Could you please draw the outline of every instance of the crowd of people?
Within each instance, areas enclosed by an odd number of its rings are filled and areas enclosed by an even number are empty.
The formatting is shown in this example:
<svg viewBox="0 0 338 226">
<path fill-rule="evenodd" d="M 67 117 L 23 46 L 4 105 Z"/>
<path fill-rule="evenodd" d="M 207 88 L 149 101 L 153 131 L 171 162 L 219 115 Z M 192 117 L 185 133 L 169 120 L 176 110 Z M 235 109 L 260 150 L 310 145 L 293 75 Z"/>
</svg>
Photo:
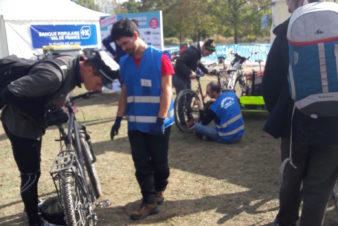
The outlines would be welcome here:
<svg viewBox="0 0 338 226">
<path fill-rule="evenodd" d="M 204 43 L 189 47 L 177 60 L 173 68 L 170 58 L 163 52 L 146 44 L 141 38 L 136 23 L 128 19 L 122 19 L 113 25 L 110 38 L 106 42 L 114 42 L 119 49 L 120 80 L 123 86 L 119 98 L 117 114 L 110 133 L 112 141 L 119 132 L 122 119 L 126 118 L 128 122 L 128 136 L 138 184 L 141 190 L 142 200 L 141 206 L 131 213 L 130 219 L 139 220 L 159 212 L 159 207 L 165 200 L 165 193 L 170 172 L 168 161 L 168 153 L 171 128 L 174 122 L 174 100 L 172 87 L 174 86 L 177 94 L 185 89 L 191 89 L 191 80 L 195 78 L 197 66 L 206 73 L 210 73 L 200 62 L 201 57 L 212 54 L 216 47 L 214 40 L 208 39 Z M 267 61 L 263 81 L 263 96 L 270 114 L 264 130 L 276 138 L 281 138 L 281 155 L 283 174 L 279 197 L 280 204 L 278 214 L 273 225 L 278 226 L 295 226 L 299 216 L 299 208 L 303 201 L 300 226 L 317 226 L 322 225 L 329 196 L 338 175 L 338 121 L 337 117 L 314 119 L 304 115 L 298 111 L 292 112 L 293 102 L 289 95 L 287 78 L 289 61 L 286 33 L 289 19 L 275 29 L 276 38 L 272 45 Z M 5 105 L 1 115 L 3 127 L 11 143 L 14 157 L 21 175 L 21 195 L 30 225 L 42 225 L 38 213 L 38 184 L 40 172 L 41 143 L 45 128 L 42 122 L 47 103 L 60 107 L 73 89 L 83 83 L 86 89 L 99 91 L 107 83 L 117 77 L 99 51 L 89 58 L 79 57 L 75 58 L 63 56 L 55 59 L 56 65 L 46 61 L 34 65 L 29 74 L 10 83 L 1 93 L 1 103 Z M 200 102 L 193 103 L 200 108 L 200 122 L 194 121 L 193 117 L 189 123 L 199 137 L 206 138 L 225 144 L 233 144 L 241 141 L 244 134 L 244 122 L 236 96 L 232 91 L 222 92 L 220 85 L 211 81 L 207 86 L 207 95 L 214 101 L 205 112 Z M 303 5 L 305 0 L 287 0 L 290 13 Z M 212 120 L 216 126 L 208 125 Z M 290 146 L 293 150 L 290 157 Z"/>
</svg>

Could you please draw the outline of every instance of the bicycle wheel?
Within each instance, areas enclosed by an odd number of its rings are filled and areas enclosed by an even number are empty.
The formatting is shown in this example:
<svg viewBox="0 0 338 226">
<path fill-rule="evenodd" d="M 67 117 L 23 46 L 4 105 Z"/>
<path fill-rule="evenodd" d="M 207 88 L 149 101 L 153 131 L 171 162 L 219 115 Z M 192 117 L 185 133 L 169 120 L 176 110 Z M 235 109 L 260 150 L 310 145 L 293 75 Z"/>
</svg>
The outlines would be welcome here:
<svg viewBox="0 0 338 226">
<path fill-rule="evenodd" d="M 240 99 L 240 98 L 245 92 L 246 78 L 243 76 L 239 76 L 236 80 L 233 90 L 235 93 L 238 99 Z"/>
<path fill-rule="evenodd" d="M 197 93 L 191 90 L 184 90 L 179 93 L 180 94 L 176 97 L 174 105 L 175 123 L 179 130 L 183 132 L 192 132 L 193 130 L 193 124 L 198 121 L 199 117 L 199 111 L 198 107 L 194 105 L 195 100 L 199 100 L 200 102 L 200 99 L 197 94 Z"/>
<path fill-rule="evenodd" d="M 77 176 L 70 170 L 62 173 L 60 181 L 60 193 L 62 205 L 64 209 L 65 219 L 68 226 L 95 226 L 95 218 L 93 218 L 94 214 L 92 212 L 91 205 L 92 205 L 84 191 L 83 186 L 80 181 L 76 178 Z"/>
<path fill-rule="evenodd" d="M 102 193 L 101 185 L 96 171 L 95 164 L 93 161 L 92 150 L 91 152 L 91 147 L 84 137 L 83 136 L 85 135 L 81 135 L 80 141 L 81 145 L 81 148 L 83 152 L 85 167 L 87 171 L 92 190 L 94 194 L 95 198 L 99 198 Z"/>
</svg>

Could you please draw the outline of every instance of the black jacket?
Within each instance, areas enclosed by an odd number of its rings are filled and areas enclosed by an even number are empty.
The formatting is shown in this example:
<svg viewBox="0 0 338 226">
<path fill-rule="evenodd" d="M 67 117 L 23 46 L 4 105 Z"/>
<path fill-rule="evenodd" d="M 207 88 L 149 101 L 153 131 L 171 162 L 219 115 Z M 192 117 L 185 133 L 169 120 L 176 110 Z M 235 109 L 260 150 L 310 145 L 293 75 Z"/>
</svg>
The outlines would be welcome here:
<svg viewBox="0 0 338 226">
<path fill-rule="evenodd" d="M 175 75 L 179 77 L 183 80 L 185 81 L 189 81 L 190 77 L 191 71 L 196 71 L 198 66 L 204 73 L 208 73 L 208 71 L 202 63 L 200 63 L 200 60 L 202 56 L 201 54 L 201 50 L 198 45 L 197 47 L 194 46 L 190 46 L 177 60 L 175 66 Z"/>
<path fill-rule="evenodd" d="M 276 38 L 273 43 L 269 52 L 265 68 L 263 79 L 263 95 L 266 106 L 270 113 L 269 117 L 264 127 L 264 130 L 275 138 L 290 138 L 292 112 L 293 106 L 293 102 L 290 96 L 287 76 L 288 74 L 289 59 L 287 35 L 287 31 L 289 19 L 275 28 L 274 31 Z M 296 110 L 293 119 L 293 139 L 299 143 L 312 144 L 321 144 L 325 143 L 330 144 L 338 144 L 338 118 L 325 118 L 313 119 L 303 114 L 300 111 Z"/>
<path fill-rule="evenodd" d="M 6 105 L 2 111 L 1 118 L 2 121 L 10 132 L 16 136 L 31 139 L 36 139 L 44 134 L 45 130 L 42 119 L 46 103 L 51 101 L 64 102 L 67 97 L 74 88 L 81 85 L 81 81 L 79 69 L 79 59 L 77 58 L 66 56 L 62 56 L 65 68 L 63 75 L 60 70 L 53 65 L 47 62 L 42 62 L 37 64 L 31 69 L 29 74 L 18 79 L 10 83 L 0 97 L 6 100 L 5 101 Z M 25 107 L 21 102 L 26 102 Z M 27 117 L 27 112 L 30 117 Z"/>
</svg>

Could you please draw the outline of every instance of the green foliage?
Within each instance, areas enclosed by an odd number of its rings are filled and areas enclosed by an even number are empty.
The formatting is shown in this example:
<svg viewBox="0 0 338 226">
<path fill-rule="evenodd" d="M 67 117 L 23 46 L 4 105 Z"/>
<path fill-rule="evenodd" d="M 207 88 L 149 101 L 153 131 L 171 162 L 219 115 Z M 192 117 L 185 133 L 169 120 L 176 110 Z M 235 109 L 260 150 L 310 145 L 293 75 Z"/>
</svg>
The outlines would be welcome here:
<svg viewBox="0 0 338 226">
<path fill-rule="evenodd" d="M 225 37 L 232 37 L 235 44 L 242 40 L 254 40 L 258 37 L 267 36 L 269 31 L 261 31 L 261 16 L 268 14 L 271 19 L 270 0 L 142 0 L 140 1 L 130 0 L 122 4 L 122 8 L 128 12 L 139 12 L 147 11 L 162 10 L 163 16 L 164 33 L 165 37 L 177 37 L 181 42 L 186 38 L 190 38 L 196 41 L 202 40 L 208 37 L 216 35 L 220 35 Z M 229 42 L 228 38 L 224 42 Z"/>
<path fill-rule="evenodd" d="M 125 1 L 122 5 L 122 8 L 126 9 L 128 13 L 134 13 L 139 12 L 140 2 L 139 2 L 135 0 L 130 0 L 126 2 Z"/>
<path fill-rule="evenodd" d="M 77 4 L 78 4 L 84 7 L 94 10 L 98 11 L 99 9 L 98 5 L 96 5 L 94 0 L 77 0 Z"/>
<path fill-rule="evenodd" d="M 164 38 L 164 41 L 165 45 L 179 45 L 180 43 L 179 39 L 176 37 L 167 37 L 169 38 Z"/>
</svg>

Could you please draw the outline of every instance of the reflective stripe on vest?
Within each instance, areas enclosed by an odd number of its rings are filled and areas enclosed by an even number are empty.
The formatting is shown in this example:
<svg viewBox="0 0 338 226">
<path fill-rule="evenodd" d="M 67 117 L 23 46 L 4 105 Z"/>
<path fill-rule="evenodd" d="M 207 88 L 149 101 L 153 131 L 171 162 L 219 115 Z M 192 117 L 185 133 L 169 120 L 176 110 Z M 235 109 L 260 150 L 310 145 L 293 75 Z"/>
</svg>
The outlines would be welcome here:
<svg viewBox="0 0 338 226">
<path fill-rule="evenodd" d="M 127 99 L 127 103 L 151 103 L 149 104 L 154 103 L 160 103 L 160 97 L 158 96 L 128 96 Z"/>
<path fill-rule="evenodd" d="M 129 122 L 146 123 L 156 123 L 158 117 L 154 116 L 141 116 L 129 115 L 128 114 L 127 119 Z M 174 116 L 174 110 L 172 110 L 168 112 L 167 118 L 170 118 Z"/>
<path fill-rule="evenodd" d="M 239 114 L 238 115 L 230 119 L 222 125 L 216 125 L 216 128 L 220 129 L 225 128 L 231 124 L 242 118 L 242 116 L 243 115 Z"/>
<path fill-rule="evenodd" d="M 235 134 L 243 130 L 244 130 L 244 125 L 241 126 L 231 131 L 225 133 L 219 132 L 218 131 L 218 135 L 223 137 L 224 136 L 230 136 Z"/>
</svg>

